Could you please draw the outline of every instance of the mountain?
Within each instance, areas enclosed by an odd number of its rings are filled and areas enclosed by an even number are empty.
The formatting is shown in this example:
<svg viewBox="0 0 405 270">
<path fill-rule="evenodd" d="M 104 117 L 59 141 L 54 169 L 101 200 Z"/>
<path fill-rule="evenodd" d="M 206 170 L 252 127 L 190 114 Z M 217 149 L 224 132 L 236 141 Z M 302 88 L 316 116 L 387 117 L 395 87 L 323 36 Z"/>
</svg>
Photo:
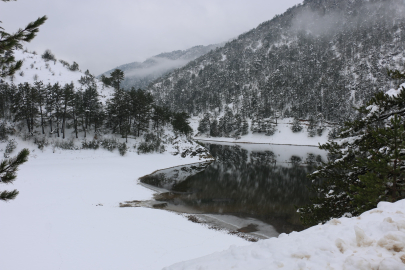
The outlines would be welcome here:
<svg viewBox="0 0 405 270">
<path fill-rule="evenodd" d="M 109 76 L 111 72 L 117 69 L 123 70 L 125 74 L 125 78 L 121 86 L 128 89 L 134 87 L 137 89 L 146 89 L 150 83 L 163 75 L 176 69 L 184 66 L 189 62 L 219 47 L 223 46 L 223 44 L 213 44 L 215 45 L 201 46 L 196 46 L 186 50 L 179 50 L 167 53 L 162 53 L 152 57 L 141 63 L 139 62 L 134 62 L 122 65 L 105 72 L 99 76 L 104 75 Z"/>
<path fill-rule="evenodd" d="M 154 96 L 158 104 L 167 106 L 174 110 L 199 115 L 207 112 L 216 117 L 229 110 L 243 118 L 260 119 L 277 116 L 307 119 L 318 117 L 330 121 L 341 121 L 355 115 L 353 107 L 365 103 L 375 92 L 388 90 L 396 85 L 387 74 L 387 69 L 395 69 L 404 70 L 405 62 L 404 44 L 405 40 L 405 5 L 403 0 L 305 0 L 304 2 L 289 9 L 284 14 L 279 15 L 220 47 L 153 82 L 148 89 Z"/>
</svg>

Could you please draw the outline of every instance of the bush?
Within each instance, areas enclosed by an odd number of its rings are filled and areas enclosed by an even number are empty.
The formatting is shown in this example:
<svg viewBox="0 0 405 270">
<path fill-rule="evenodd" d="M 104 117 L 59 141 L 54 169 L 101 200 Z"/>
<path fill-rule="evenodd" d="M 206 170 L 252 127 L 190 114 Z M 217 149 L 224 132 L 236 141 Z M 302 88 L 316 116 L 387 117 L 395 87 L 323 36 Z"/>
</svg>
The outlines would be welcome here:
<svg viewBox="0 0 405 270">
<path fill-rule="evenodd" d="M 144 135 L 145 142 L 140 143 L 140 144 L 138 147 L 137 153 L 147 153 L 158 152 L 163 153 L 165 150 L 164 144 L 163 146 L 160 138 L 154 134 L 152 133 L 148 133 Z"/>
<path fill-rule="evenodd" d="M 73 140 L 68 140 L 70 141 L 59 141 L 55 142 L 54 146 L 57 148 L 64 150 L 79 150 L 79 148 L 75 146 Z"/>
<path fill-rule="evenodd" d="M 46 61 L 47 61 L 51 60 L 56 61 L 55 56 L 49 49 L 47 49 L 42 56 L 42 58 Z"/>
<path fill-rule="evenodd" d="M 124 156 L 126 153 L 128 149 L 128 148 L 125 142 L 123 143 L 118 143 L 118 149 L 121 156 Z"/>
<path fill-rule="evenodd" d="M 118 147 L 118 142 L 117 140 L 113 138 L 109 139 L 106 138 L 101 141 L 101 145 L 103 148 L 108 150 L 112 152 L 112 151 Z"/>
<path fill-rule="evenodd" d="M 82 143 L 82 149 L 93 149 L 95 150 L 99 148 L 100 146 L 100 142 L 98 140 L 94 139 L 90 141 L 88 141 L 84 140 Z"/>
<path fill-rule="evenodd" d="M 70 70 L 70 65 L 67 61 L 63 60 L 59 60 L 60 63 L 65 67 L 69 68 Z"/>
<path fill-rule="evenodd" d="M 49 143 L 47 139 L 45 137 L 45 136 L 41 138 L 36 138 L 35 136 L 34 141 L 34 145 L 35 143 L 38 147 L 38 149 L 43 150 L 45 146 L 47 146 Z"/>
<path fill-rule="evenodd" d="M 69 69 L 72 71 L 76 71 L 79 70 L 79 65 L 75 62 L 73 62 L 73 63 L 70 67 Z"/>
<path fill-rule="evenodd" d="M 13 139 L 12 139 L 8 141 L 5 151 L 4 156 L 5 158 L 9 158 L 11 153 L 15 150 L 17 146 L 17 142 Z"/>
<path fill-rule="evenodd" d="M 301 132 L 303 128 L 301 124 L 299 119 L 298 118 L 294 118 L 291 128 L 292 132 L 295 133 Z"/>
</svg>

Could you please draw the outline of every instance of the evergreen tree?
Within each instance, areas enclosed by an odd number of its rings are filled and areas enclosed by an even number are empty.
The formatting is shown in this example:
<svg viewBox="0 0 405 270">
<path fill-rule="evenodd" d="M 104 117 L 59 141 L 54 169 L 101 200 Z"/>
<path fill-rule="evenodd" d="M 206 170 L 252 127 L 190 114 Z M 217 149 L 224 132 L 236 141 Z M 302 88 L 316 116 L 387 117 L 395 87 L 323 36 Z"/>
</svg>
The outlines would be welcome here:
<svg viewBox="0 0 405 270">
<path fill-rule="evenodd" d="M 74 86 L 72 82 L 71 84 L 67 84 L 63 87 L 61 95 L 62 100 L 63 104 L 62 115 L 62 127 L 63 139 L 65 139 L 65 135 L 66 123 L 68 115 L 70 112 L 70 108 L 72 105 L 72 101 L 74 97 Z"/>
<path fill-rule="evenodd" d="M 246 119 L 245 118 L 242 122 L 241 135 L 247 135 L 249 131 L 249 125 Z"/>
<path fill-rule="evenodd" d="M 0 27 L 0 79 L 8 76 L 12 76 L 15 72 L 21 68 L 22 64 L 22 60 L 16 61 L 13 55 L 13 51 L 17 48 L 22 49 L 22 42 L 29 42 L 35 37 L 39 30 L 39 26 L 41 26 L 47 19 L 46 15 L 39 18 L 35 21 L 28 24 L 24 29 L 19 29 L 15 34 L 10 34 L 4 31 L 4 28 Z M 5 2 L 9 0 L 1 0 Z"/>
<path fill-rule="evenodd" d="M 39 108 L 40 119 L 40 123 L 42 132 L 42 134 L 45 134 L 45 117 L 46 93 L 46 89 L 42 81 L 35 81 L 34 83 L 34 87 L 37 94 L 37 104 Z"/>
<path fill-rule="evenodd" d="M 135 134 L 139 137 L 141 133 L 148 130 L 151 117 L 152 106 L 153 102 L 153 98 L 151 94 L 144 91 L 140 89 L 136 90 L 133 87 L 129 93 L 129 97 L 132 117 L 134 122 L 134 130 Z"/>
<path fill-rule="evenodd" d="M 405 111 L 404 107 L 405 101 L 405 91 L 403 87 L 399 94 L 391 96 L 383 93 L 376 94 L 366 105 L 359 108 L 359 112 L 363 117 L 354 121 L 346 122 L 342 131 L 337 141 L 330 141 L 319 148 L 328 151 L 329 161 L 309 176 L 314 182 L 312 189 L 317 196 L 311 199 L 312 204 L 299 209 L 303 224 L 311 225 L 326 221 L 334 217 L 340 217 L 346 213 L 357 215 L 363 212 L 376 207 L 377 203 L 384 200 L 393 202 L 400 199 L 405 198 L 405 190 L 404 173 L 405 167 L 404 154 L 405 146 L 404 121 Z"/>
<path fill-rule="evenodd" d="M 199 125 L 197 129 L 200 134 L 210 133 L 210 114 L 206 113 L 201 120 L 200 119 Z"/>
<path fill-rule="evenodd" d="M 115 89 L 119 89 L 122 81 L 124 80 L 124 72 L 122 70 L 116 69 L 109 75 L 111 76 L 110 78 L 111 86 L 115 88 Z"/>
<path fill-rule="evenodd" d="M 3 160 L 0 164 L 0 175 L 1 183 L 8 184 L 12 183 L 16 178 L 16 173 L 18 169 L 19 166 L 24 163 L 28 160 L 29 153 L 29 149 L 22 149 L 16 157 L 8 159 Z M 16 190 L 12 190 L 14 191 L 4 191 L 0 192 L 0 200 L 7 201 L 15 199 L 15 197 L 20 193 Z"/>
<path fill-rule="evenodd" d="M 172 125 L 174 130 L 184 134 L 187 135 L 192 134 L 190 133 L 194 130 L 190 127 L 188 120 L 189 116 L 187 113 L 182 112 L 180 113 L 174 113 L 173 116 Z"/>
<path fill-rule="evenodd" d="M 292 132 L 296 133 L 301 132 L 301 131 L 303 128 L 299 119 L 298 118 L 294 118 L 291 128 Z"/>
</svg>

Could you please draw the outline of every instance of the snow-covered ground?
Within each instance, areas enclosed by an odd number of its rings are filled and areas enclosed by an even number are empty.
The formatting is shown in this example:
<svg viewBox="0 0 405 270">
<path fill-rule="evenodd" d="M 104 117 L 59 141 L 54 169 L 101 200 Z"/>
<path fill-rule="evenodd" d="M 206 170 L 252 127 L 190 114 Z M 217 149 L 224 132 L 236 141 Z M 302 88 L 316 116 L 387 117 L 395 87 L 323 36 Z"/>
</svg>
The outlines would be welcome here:
<svg viewBox="0 0 405 270">
<path fill-rule="evenodd" d="M 193 137 L 197 140 L 206 141 L 228 142 L 245 143 L 268 144 L 277 144 L 314 146 L 318 146 L 318 144 L 325 144 L 328 140 L 328 133 L 331 128 L 326 128 L 321 136 L 317 135 L 313 137 L 308 136 L 307 128 L 304 125 L 302 131 L 294 134 L 291 130 L 291 124 L 293 120 L 292 118 L 286 118 L 280 120 L 277 126 L 277 130 L 275 134 L 271 136 L 267 136 L 263 134 L 249 132 L 249 134 L 243 136 L 239 139 L 230 138 L 222 137 L 207 137 L 206 135 L 198 136 Z M 190 122 L 190 124 L 193 128 L 196 134 L 199 122 L 199 117 L 193 117 Z"/>
<path fill-rule="evenodd" d="M 282 234 L 277 238 L 273 238 L 242 247 L 231 246 L 228 250 L 197 259 L 172 265 L 164 270 L 197 270 L 207 269 L 211 270 L 238 269 L 244 270 L 291 269 L 302 269 L 323 270 L 327 269 L 364 270 L 405 270 L 405 199 L 394 203 L 380 202 L 377 208 L 364 213 L 360 217 L 334 219 L 323 225 L 318 225 L 298 233 Z"/>
<path fill-rule="evenodd" d="M 33 85 L 35 81 L 42 81 L 46 86 L 49 82 L 51 85 L 58 83 L 62 86 L 73 82 L 76 88 L 80 88 L 81 84 L 78 82 L 82 76 L 85 76 L 84 71 L 71 71 L 58 60 L 56 61 L 45 61 L 40 55 L 21 50 L 15 50 L 14 53 L 16 60 L 22 60 L 23 64 L 20 70 L 16 72 L 12 79 L 9 77 L 5 79 L 6 82 L 13 83 L 16 85 L 27 82 L 32 85 Z M 100 97 L 100 101 L 104 102 L 109 98 L 110 98 L 114 91 L 112 87 L 104 87 L 102 82 L 95 78 Z"/>
<path fill-rule="evenodd" d="M 20 141 L 14 154 L 23 147 L 28 147 L 31 152 L 29 161 L 21 166 L 16 180 L 13 185 L 0 185 L 0 190 L 18 189 L 20 193 L 14 201 L 0 203 L 0 239 L 1 269 L 13 270 L 32 269 L 44 270 L 65 269 L 133 269 L 155 270 L 177 262 L 195 258 L 226 249 L 231 245 L 245 245 L 249 243 L 242 239 L 190 222 L 183 216 L 162 210 L 142 208 L 119 208 L 119 202 L 151 199 L 154 192 L 137 184 L 137 179 L 158 169 L 184 164 L 198 162 L 199 158 L 174 156 L 169 153 L 138 155 L 135 151 L 129 152 L 123 157 L 119 155 L 117 150 L 110 152 L 104 149 L 94 150 L 58 150 L 49 146 L 42 152 L 31 143 Z M 0 149 L 6 148 L 3 142 Z"/>
</svg>

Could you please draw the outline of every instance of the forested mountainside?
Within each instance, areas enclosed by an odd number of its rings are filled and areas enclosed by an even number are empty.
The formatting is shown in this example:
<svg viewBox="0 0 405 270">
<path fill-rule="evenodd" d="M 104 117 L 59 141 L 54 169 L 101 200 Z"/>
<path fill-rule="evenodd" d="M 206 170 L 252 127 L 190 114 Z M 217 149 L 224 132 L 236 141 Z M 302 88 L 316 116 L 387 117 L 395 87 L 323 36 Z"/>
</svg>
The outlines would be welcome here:
<svg viewBox="0 0 405 270">
<path fill-rule="evenodd" d="M 184 67 L 154 81 L 148 88 L 160 105 L 167 106 L 176 111 L 185 111 L 194 115 L 206 112 L 219 116 L 227 107 L 241 118 L 262 119 L 278 115 L 285 117 L 309 118 L 321 115 L 323 119 L 336 122 L 354 115 L 353 106 L 357 106 L 379 91 L 385 91 L 396 84 L 387 75 L 387 69 L 404 69 L 405 13 L 405 3 L 401 0 L 305 0 L 302 4 L 292 7 L 282 14 L 229 42 L 223 46 L 191 62 Z"/>
<path fill-rule="evenodd" d="M 186 50 L 179 50 L 167 53 L 162 53 L 147 59 L 143 62 L 134 62 L 122 65 L 103 73 L 99 77 L 103 75 L 107 76 L 117 68 L 125 72 L 125 78 L 122 83 L 122 87 L 129 89 L 134 86 L 137 89 L 146 89 L 151 82 L 163 75 L 174 70 L 174 69 L 182 67 L 191 61 L 215 49 L 224 45 L 225 44 L 213 44 L 215 45 L 201 46 L 196 46 Z"/>
</svg>

